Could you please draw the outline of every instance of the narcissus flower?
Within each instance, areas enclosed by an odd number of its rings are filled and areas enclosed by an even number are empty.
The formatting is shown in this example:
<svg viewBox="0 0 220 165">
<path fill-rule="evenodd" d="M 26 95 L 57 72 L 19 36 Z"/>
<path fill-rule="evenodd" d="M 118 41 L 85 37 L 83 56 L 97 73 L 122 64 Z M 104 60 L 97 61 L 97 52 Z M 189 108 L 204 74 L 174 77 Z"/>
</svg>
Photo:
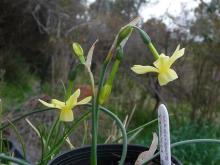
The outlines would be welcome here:
<svg viewBox="0 0 220 165">
<path fill-rule="evenodd" d="M 80 89 L 78 89 L 72 94 L 66 102 L 64 102 L 54 99 L 51 100 L 51 103 L 48 103 L 40 99 L 39 100 L 42 104 L 48 107 L 52 108 L 56 108 L 61 110 L 60 113 L 60 120 L 68 122 L 73 121 L 74 117 L 72 110 L 75 106 L 80 105 L 86 104 L 86 103 L 90 102 L 91 98 L 92 98 L 91 96 L 87 97 L 82 100 L 78 102 L 78 99 L 80 95 Z"/>
<path fill-rule="evenodd" d="M 160 53 L 159 58 L 152 64 L 156 67 L 150 66 L 135 65 L 131 68 L 135 73 L 140 74 L 144 74 L 150 72 L 154 72 L 158 73 L 158 79 L 160 86 L 165 85 L 171 81 L 172 81 L 178 78 L 177 74 L 176 73 L 173 69 L 171 69 L 172 64 L 179 58 L 183 56 L 184 54 L 185 49 L 183 47 L 181 50 L 179 44 L 171 57 L 161 54 Z"/>
</svg>

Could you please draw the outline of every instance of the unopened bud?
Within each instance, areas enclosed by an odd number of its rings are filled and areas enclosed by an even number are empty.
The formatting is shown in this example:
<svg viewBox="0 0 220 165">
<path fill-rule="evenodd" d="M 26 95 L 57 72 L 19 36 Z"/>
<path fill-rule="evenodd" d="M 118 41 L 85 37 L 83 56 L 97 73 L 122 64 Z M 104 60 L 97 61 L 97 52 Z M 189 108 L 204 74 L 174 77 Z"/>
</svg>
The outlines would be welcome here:
<svg viewBox="0 0 220 165">
<path fill-rule="evenodd" d="M 125 26 L 127 27 L 123 27 L 120 31 L 118 37 L 116 46 L 118 47 L 123 40 L 129 36 L 133 29 L 131 26 Z"/>
<path fill-rule="evenodd" d="M 124 54 L 123 49 L 124 48 L 120 47 L 117 49 L 116 58 L 121 61 L 121 59 L 122 59 Z"/>
<path fill-rule="evenodd" d="M 84 64 L 85 62 L 84 53 L 82 48 L 81 45 L 75 42 L 72 44 L 72 46 L 73 50 L 76 56 L 79 58 L 80 62 Z"/>
<path fill-rule="evenodd" d="M 136 31 L 137 29 L 144 43 L 148 45 L 150 42 L 151 44 L 151 40 L 149 36 L 145 31 L 140 28 L 136 26 L 133 26 L 134 29 L 135 27 Z"/>
<path fill-rule="evenodd" d="M 138 29 L 139 33 L 144 43 L 148 45 L 150 42 L 151 44 L 151 40 L 148 34 L 143 30 L 139 28 Z"/>
<path fill-rule="evenodd" d="M 109 96 L 111 92 L 112 86 L 108 84 L 105 84 L 101 89 L 99 99 L 99 104 L 101 105 L 105 102 L 106 102 L 109 97 Z"/>
</svg>

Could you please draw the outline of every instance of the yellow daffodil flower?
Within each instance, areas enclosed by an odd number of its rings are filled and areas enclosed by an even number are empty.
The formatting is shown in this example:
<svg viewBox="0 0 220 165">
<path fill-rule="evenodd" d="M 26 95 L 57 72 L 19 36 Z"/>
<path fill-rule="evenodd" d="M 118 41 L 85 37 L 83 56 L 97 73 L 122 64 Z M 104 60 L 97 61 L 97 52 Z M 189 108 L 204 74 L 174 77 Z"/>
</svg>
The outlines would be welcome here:
<svg viewBox="0 0 220 165">
<path fill-rule="evenodd" d="M 80 89 L 77 89 L 69 98 L 66 102 L 64 102 L 54 99 L 51 100 L 51 103 L 48 103 L 40 99 L 39 100 L 42 104 L 48 107 L 52 108 L 56 108 L 61 110 L 60 113 L 60 120 L 68 122 L 73 121 L 74 117 L 72 110 L 75 106 L 80 105 L 86 104 L 86 103 L 90 102 L 91 98 L 92 98 L 91 96 L 87 97 L 82 100 L 78 102 L 77 99 L 79 98 L 80 94 Z"/>
<path fill-rule="evenodd" d="M 173 69 L 170 68 L 175 61 L 179 58 L 183 56 L 184 54 L 185 49 L 183 47 L 181 50 L 179 44 L 171 57 L 161 54 L 160 53 L 159 58 L 152 64 L 156 67 L 150 66 L 135 65 L 131 68 L 135 73 L 140 74 L 144 74 L 150 72 L 154 72 L 158 73 L 158 79 L 159 83 L 161 86 L 165 85 L 171 81 L 172 81 L 178 78 L 177 74 L 176 73 Z"/>
</svg>

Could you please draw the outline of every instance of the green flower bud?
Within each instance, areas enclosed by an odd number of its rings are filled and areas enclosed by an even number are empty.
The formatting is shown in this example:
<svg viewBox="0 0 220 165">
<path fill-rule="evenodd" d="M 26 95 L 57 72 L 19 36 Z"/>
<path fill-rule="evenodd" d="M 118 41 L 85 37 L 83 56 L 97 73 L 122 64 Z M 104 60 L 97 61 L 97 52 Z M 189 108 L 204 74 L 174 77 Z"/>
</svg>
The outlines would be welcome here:
<svg viewBox="0 0 220 165">
<path fill-rule="evenodd" d="M 73 50 L 76 56 L 79 58 L 80 62 L 84 64 L 85 62 L 84 53 L 82 48 L 81 45 L 75 42 L 72 44 L 72 46 Z"/>
<path fill-rule="evenodd" d="M 151 44 L 151 40 L 147 33 L 143 30 L 139 28 L 138 29 L 139 33 L 144 43 L 148 45 L 150 42 Z"/>
<path fill-rule="evenodd" d="M 112 86 L 108 84 L 105 84 L 101 89 L 99 99 L 99 104 L 101 105 L 105 102 L 106 102 L 109 97 L 109 96 L 111 93 Z"/>
<path fill-rule="evenodd" d="M 121 61 L 123 57 L 124 54 L 123 49 L 124 48 L 120 47 L 117 49 L 116 58 L 117 59 Z"/>
<path fill-rule="evenodd" d="M 124 27 L 120 30 L 117 41 L 116 47 L 118 47 L 123 40 L 128 37 L 131 32 L 132 32 L 133 28 L 131 26 L 128 26 Z"/>
</svg>

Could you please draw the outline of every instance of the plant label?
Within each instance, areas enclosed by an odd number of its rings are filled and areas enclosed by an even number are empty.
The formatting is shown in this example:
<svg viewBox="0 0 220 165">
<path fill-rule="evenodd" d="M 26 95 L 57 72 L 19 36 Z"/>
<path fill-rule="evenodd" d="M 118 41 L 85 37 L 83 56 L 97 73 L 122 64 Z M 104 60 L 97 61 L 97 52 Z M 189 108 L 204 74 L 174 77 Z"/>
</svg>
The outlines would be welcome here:
<svg viewBox="0 0 220 165">
<path fill-rule="evenodd" d="M 170 138 L 169 121 L 169 117 L 168 112 L 165 106 L 166 105 L 161 104 L 158 109 L 158 114 L 159 130 L 159 134 L 160 152 L 160 159 L 161 165 L 171 165 L 171 155 L 170 142 Z"/>
</svg>

